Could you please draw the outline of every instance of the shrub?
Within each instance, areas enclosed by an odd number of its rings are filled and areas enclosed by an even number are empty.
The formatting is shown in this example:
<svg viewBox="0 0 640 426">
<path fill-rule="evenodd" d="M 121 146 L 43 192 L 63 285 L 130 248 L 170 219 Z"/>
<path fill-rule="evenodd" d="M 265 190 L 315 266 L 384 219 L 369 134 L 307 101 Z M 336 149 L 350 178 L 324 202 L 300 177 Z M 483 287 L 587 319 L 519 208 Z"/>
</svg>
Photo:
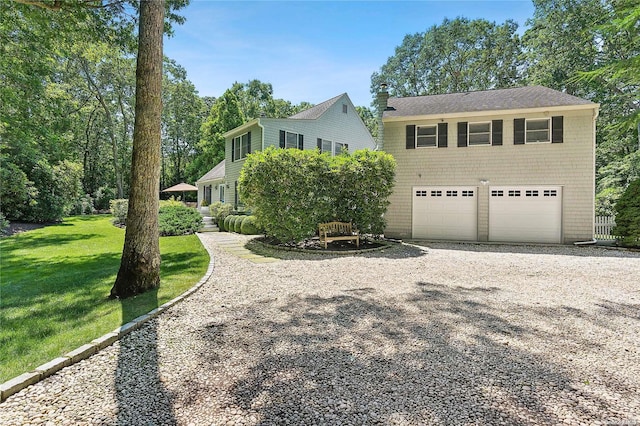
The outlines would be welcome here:
<svg viewBox="0 0 640 426">
<path fill-rule="evenodd" d="M 173 195 L 169 199 L 165 200 L 160 200 L 159 203 L 159 208 L 171 206 L 177 207 L 175 206 L 185 206 L 182 201 L 178 200 L 177 201 Z"/>
<path fill-rule="evenodd" d="M 259 228 L 256 223 L 255 216 L 245 216 L 241 223 L 241 233 L 247 235 L 256 235 L 261 233 Z"/>
<path fill-rule="evenodd" d="M 628 246 L 640 246 L 640 179 L 631 182 L 617 202 L 615 207 L 616 215 L 616 225 L 612 231 L 616 235 L 621 237 L 621 244 Z"/>
<path fill-rule="evenodd" d="M 70 213 L 81 191 L 82 165 L 66 160 L 52 166 L 46 160 L 39 160 L 33 169 L 31 174 L 31 178 L 38 189 L 38 194 L 36 198 L 36 204 L 29 210 L 29 214 L 25 218 L 25 220 L 35 222 L 54 222 L 59 221 Z"/>
<path fill-rule="evenodd" d="M 161 236 L 176 236 L 196 233 L 203 226 L 202 217 L 196 209 L 182 205 L 166 205 L 161 207 L 159 211 L 159 232 Z"/>
<path fill-rule="evenodd" d="M 96 190 L 93 196 L 94 200 L 94 206 L 96 210 L 100 211 L 104 211 L 110 209 L 110 201 L 116 198 L 116 190 L 107 186 L 102 186 Z"/>
<path fill-rule="evenodd" d="M 224 223 L 224 230 L 228 231 L 229 232 L 233 232 L 232 222 L 230 221 L 234 220 L 235 222 L 235 215 L 229 215 L 227 216 L 226 216 L 223 223 Z"/>
<path fill-rule="evenodd" d="M 233 232 L 240 233 L 241 233 L 241 226 L 242 222 L 246 216 L 242 215 L 237 215 L 234 220 L 233 223 Z"/>
<path fill-rule="evenodd" d="M 109 206 L 110 204 L 110 209 L 113 216 L 112 222 L 116 225 L 122 226 L 126 226 L 126 221 L 128 209 L 128 199 L 115 199 L 110 201 Z"/>
<path fill-rule="evenodd" d="M 71 214 L 78 215 L 93 214 L 95 211 L 94 205 L 94 201 L 90 194 L 86 194 L 79 198 L 76 202 L 72 210 L 71 209 Z"/>
<path fill-rule="evenodd" d="M 0 233 L 1 235 L 5 235 L 10 225 L 9 221 L 7 220 L 2 212 L 0 212 Z"/>
<path fill-rule="evenodd" d="M 215 202 L 210 207 L 210 214 L 218 225 L 220 228 L 221 224 L 223 227 L 224 219 L 231 213 L 233 209 L 233 205 L 219 202 Z"/>
<path fill-rule="evenodd" d="M 208 201 L 205 199 L 201 201 L 201 207 L 206 207 L 210 205 Z"/>
<path fill-rule="evenodd" d="M 27 176 L 16 164 L 6 161 L 0 161 L 0 208 L 5 216 L 12 220 L 24 220 L 29 214 L 29 209 L 35 206 L 38 191 L 33 182 L 29 180 Z"/>
<path fill-rule="evenodd" d="M 242 168 L 239 183 L 240 198 L 247 204 L 255 207 L 254 214 L 258 223 L 264 226 L 266 234 L 285 244 L 298 242 L 315 235 L 318 223 L 336 220 L 350 222 L 362 233 L 378 236 L 383 233 L 385 224 L 384 215 L 389 204 L 388 198 L 392 191 L 395 174 L 395 161 L 390 154 L 366 150 L 356 151 L 352 156 L 346 153 L 333 157 L 314 151 L 303 151 L 292 149 L 279 149 L 271 147 L 264 151 L 248 155 Z"/>
</svg>

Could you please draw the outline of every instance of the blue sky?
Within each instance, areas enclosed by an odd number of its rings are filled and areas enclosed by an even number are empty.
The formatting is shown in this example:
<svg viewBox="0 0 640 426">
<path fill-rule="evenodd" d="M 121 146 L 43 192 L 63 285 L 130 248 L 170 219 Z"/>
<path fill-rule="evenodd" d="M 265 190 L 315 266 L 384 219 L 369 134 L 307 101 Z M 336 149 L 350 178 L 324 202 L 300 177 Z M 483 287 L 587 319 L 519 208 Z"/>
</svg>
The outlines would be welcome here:
<svg viewBox="0 0 640 426">
<path fill-rule="evenodd" d="M 371 102 L 370 85 L 371 74 L 382 66 L 407 34 L 423 32 L 431 26 L 440 24 L 444 18 L 466 17 L 471 19 L 482 18 L 500 23 L 513 18 L 520 26 L 519 32 L 524 31 L 526 20 L 532 16 L 534 9 L 531 0 L 492 1 L 238 1 L 192 0 L 190 5 L 181 12 L 187 19 L 184 25 L 174 27 L 175 35 L 165 41 L 165 54 L 185 67 L 189 78 L 195 85 L 201 96 L 219 96 L 236 81 L 241 82 L 257 79 L 273 84 L 274 97 L 288 100 L 294 103 L 306 101 L 316 104 L 346 91 L 355 105 L 369 106 Z"/>
</svg>

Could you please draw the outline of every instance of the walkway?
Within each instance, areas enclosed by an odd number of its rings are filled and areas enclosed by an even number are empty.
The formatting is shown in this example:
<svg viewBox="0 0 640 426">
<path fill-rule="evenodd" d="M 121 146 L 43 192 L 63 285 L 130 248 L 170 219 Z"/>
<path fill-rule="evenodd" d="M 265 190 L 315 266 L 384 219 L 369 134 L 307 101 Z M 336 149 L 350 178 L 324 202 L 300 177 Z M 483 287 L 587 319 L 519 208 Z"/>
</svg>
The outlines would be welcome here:
<svg viewBox="0 0 640 426">
<path fill-rule="evenodd" d="M 274 258 L 262 256 L 252 252 L 245 248 L 245 245 L 250 238 L 239 234 L 224 232 L 209 232 L 200 234 L 199 234 L 202 241 L 211 241 L 221 248 L 226 252 L 243 259 L 246 259 L 254 263 L 267 263 L 278 262 L 279 260 Z"/>
</svg>

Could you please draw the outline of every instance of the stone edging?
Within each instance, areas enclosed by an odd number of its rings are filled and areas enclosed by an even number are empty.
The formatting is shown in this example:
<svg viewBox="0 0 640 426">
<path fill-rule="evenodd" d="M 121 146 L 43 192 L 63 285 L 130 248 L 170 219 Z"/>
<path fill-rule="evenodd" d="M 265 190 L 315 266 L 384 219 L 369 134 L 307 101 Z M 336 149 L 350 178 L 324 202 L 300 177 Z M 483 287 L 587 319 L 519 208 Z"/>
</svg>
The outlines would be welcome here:
<svg viewBox="0 0 640 426">
<path fill-rule="evenodd" d="M 64 355 L 42 365 L 30 372 L 21 375 L 0 384 L 0 402 L 4 401 L 10 396 L 29 386 L 38 382 L 54 374 L 63 368 L 69 366 L 87 358 L 112 344 L 126 335 L 137 329 L 169 308 L 185 299 L 194 293 L 207 282 L 213 272 L 214 266 L 213 252 L 204 243 L 203 245 L 210 255 L 210 263 L 204 276 L 191 288 L 175 298 L 154 309 L 146 314 L 142 315 L 106 334 Z"/>
<path fill-rule="evenodd" d="M 292 247 L 276 246 L 265 243 L 257 239 L 252 239 L 251 242 L 258 244 L 265 248 L 282 251 L 286 251 L 310 254 L 331 255 L 341 255 L 345 256 L 380 251 L 385 249 L 391 247 L 392 243 L 387 241 L 378 241 L 382 246 L 368 249 L 346 250 L 341 251 L 329 250 L 315 250 L 303 249 Z"/>
</svg>

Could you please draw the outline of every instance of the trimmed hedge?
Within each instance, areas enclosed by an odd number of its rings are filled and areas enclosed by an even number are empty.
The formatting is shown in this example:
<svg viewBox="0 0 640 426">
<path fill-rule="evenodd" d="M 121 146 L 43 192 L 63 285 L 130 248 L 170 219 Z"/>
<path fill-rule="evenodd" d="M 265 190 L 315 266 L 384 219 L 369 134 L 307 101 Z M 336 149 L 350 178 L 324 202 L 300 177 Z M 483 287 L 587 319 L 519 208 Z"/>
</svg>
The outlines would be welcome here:
<svg viewBox="0 0 640 426">
<path fill-rule="evenodd" d="M 337 220 L 351 223 L 362 233 L 378 236 L 383 233 L 385 224 L 384 215 L 389 204 L 388 198 L 393 188 L 395 173 L 395 160 L 388 153 L 365 150 L 333 157 L 314 151 L 270 147 L 263 151 L 248 155 L 242 168 L 239 183 L 239 194 L 242 201 L 253 208 L 257 220 L 264 228 L 267 235 L 282 243 L 289 244 L 299 242 L 315 235 L 319 223 Z"/>
<path fill-rule="evenodd" d="M 254 216 L 245 216 L 242 221 L 241 226 L 241 233 L 247 235 L 256 235 L 261 233 L 259 228 L 256 223 L 256 220 Z"/>
<path fill-rule="evenodd" d="M 233 223 L 233 232 L 240 233 L 241 233 L 241 225 L 243 221 L 246 216 L 242 215 L 237 215 Z"/>
<path fill-rule="evenodd" d="M 235 220 L 235 215 L 229 215 L 227 216 L 226 216 L 223 222 L 224 224 L 223 226 L 225 231 L 232 232 L 233 232 L 233 229 L 231 224 L 232 219 Z"/>
</svg>

